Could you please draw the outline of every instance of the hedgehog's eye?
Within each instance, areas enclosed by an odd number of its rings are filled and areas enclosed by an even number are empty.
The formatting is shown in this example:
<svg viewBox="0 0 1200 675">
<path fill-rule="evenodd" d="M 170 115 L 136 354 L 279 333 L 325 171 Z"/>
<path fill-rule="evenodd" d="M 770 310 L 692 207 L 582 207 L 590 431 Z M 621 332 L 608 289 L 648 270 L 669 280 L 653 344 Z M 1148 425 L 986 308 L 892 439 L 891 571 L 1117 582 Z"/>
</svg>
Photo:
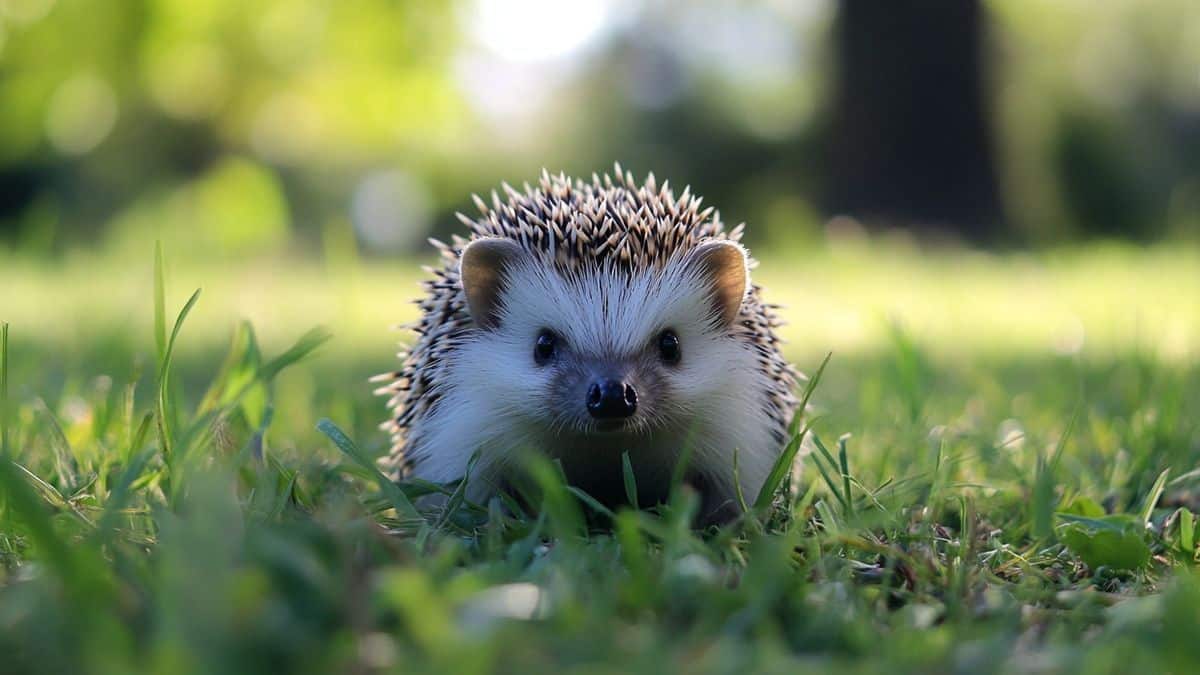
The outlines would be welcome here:
<svg viewBox="0 0 1200 675">
<path fill-rule="evenodd" d="M 535 344 L 534 355 L 535 360 L 539 365 L 543 365 L 553 358 L 557 350 L 558 338 L 551 330 L 542 330 L 537 337 Z"/>
<path fill-rule="evenodd" d="M 666 362 L 670 364 L 675 364 L 679 362 L 681 354 L 679 338 L 674 331 L 668 329 L 659 335 L 658 342 L 658 347 L 661 358 Z"/>
</svg>

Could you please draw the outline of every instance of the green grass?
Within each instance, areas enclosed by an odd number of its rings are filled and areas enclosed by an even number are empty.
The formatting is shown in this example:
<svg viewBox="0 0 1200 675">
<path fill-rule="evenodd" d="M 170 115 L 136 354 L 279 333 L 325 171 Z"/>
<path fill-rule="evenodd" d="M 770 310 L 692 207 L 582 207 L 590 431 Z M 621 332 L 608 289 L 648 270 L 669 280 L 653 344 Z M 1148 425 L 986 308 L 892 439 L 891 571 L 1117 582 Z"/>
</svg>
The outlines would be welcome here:
<svg viewBox="0 0 1200 675">
<path fill-rule="evenodd" d="M 812 411 L 794 430 L 812 441 L 801 480 L 746 499 L 746 516 L 721 529 L 692 530 L 695 496 L 681 488 L 666 506 L 610 514 L 561 483 L 552 467 L 534 465 L 537 509 L 467 502 L 449 485 L 449 507 L 418 513 L 412 499 L 428 486 L 394 486 L 375 471 L 372 460 L 384 451 L 381 402 L 370 395 L 366 376 L 390 367 L 395 335 L 384 328 L 411 317 L 413 264 L 160 264 L 81 258 L 55 264 L 6 259 L 0 355 L 0 672 L 628 672 L 632 671 L 1061 672 L 1189 671 L 1200 621 L 1200 579 L 1194 576 L 1200 503 L 1200 266 L 1194 251 L 1099 249 L 1030 256 L 851 249 L 765 261 L 757 276 L 788 309 L 790 353 L 802 370 L 816 374 L 827 351 L 834 351 L 812 394 Z"/>
</svg>

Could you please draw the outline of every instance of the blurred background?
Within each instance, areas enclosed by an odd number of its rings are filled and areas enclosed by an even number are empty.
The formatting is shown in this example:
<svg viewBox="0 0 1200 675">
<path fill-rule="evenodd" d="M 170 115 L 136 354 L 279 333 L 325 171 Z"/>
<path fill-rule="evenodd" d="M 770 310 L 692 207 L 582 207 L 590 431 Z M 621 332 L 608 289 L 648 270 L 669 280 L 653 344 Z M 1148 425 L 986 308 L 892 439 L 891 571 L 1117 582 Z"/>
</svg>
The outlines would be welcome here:
<svg viewBox="0 0 1200 675">
<path fill-rule="evenodd" d="M 207 373 L 240 318 L 252 319 L 265 346 L 280 347 L 315 323 L 329 325 L 337 336 L 324 367 L 347 378 L 329 393 L 353 391 L 369 429 L 383 412 L 359 378 L 391 367 L 397 334 L 387 328 L 413 317 L 420 263 L 433 259 L 425 238 L 459 232 L 454 211 L 472 212 L 470 193 L 535 180 L 543 168 L 587 177 L 619 163 L 636 173 L 692 186 L 731 223 L 748 222 L 747 242 L 762 264 L 756 277 L 785 308 L 791 356 L 808 369 L 826 352 L 867 355 L 895 347 L 896 325 L 938 356 L 990 353 L 1017 359 L 1143 351 L 1171 359 L 1191 359 L 1200 348 L 1200 4 L 1193 0 L 797 1 L 511 0 L 298 2 L 290 0 L 0 0 L 0 318 L 13 323 L 13 346 L 42 393 L 79 388 L 92 373 L 135 377 L 130 365 L 152 345 L 152 259 L 156 239 L 167 251 L 168 308 L 178 308 L 196 286 L 206 289 L 181 341 L 181 367 Z M 323 376 L 292 384 L 298 402 L 331 382 Z"/>
<path fill-rule="evenodd" d="M 749 221 L 751 242 L 820 240 L 834 226 L 913 231 L 932 237 L 1003 246 L 1045 245 L 1101 237 L 1146 242 L 1167 238 L 1195 239 L 1200 231 L 1200 5 L 1189 0 L 1087 2 L 1083 0 L 925 1 L 657 2 L 650 0 L 462 0 L 458 2 L 235 0 L 3 0 L 0 4 L 0 242 L 24 254 L 54 256 L 75 249 L 144 251 L 147 237 L 197 256 L 322 251 L 333 238 L 371 256 L 421 251 L 426 237 L 453 228 L 453 210 L 469 210 L 469 193 L 535 178 L 542 168 L 586 175 L 619 161 L 632 170 L 694 186 L 733 221 Z"/>
</svg>

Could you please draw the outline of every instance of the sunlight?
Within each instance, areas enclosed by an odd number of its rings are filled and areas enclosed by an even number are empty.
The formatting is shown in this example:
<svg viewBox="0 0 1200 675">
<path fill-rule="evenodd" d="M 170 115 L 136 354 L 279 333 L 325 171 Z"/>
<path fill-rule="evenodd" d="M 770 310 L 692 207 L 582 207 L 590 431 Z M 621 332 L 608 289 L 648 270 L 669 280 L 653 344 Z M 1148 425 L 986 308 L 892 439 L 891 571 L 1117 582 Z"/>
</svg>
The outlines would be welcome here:
<svg viewBox="0 0 1200 675">
<path fill-rule="evenodd" d="M 608 0 L 576 0 L 568 3 L 555 0 L 479 0 L 469 12 L 470 31 L 482 45 L 504 59 L 517 62 L 538 62 L 558 59 L 578 51 L 595 39 L 609 23 L 612 5 Z"/>
</svg>

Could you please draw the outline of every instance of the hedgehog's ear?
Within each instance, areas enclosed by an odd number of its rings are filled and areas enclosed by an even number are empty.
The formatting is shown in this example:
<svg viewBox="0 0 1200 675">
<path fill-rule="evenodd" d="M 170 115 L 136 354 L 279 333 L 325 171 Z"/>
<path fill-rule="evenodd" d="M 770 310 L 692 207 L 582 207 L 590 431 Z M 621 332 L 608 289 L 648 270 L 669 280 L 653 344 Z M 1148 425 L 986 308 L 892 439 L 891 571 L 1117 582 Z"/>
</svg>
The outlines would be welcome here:
<svg viewBox="0 0 1200 675">
<path fill-rule="evenodd" d="M 466 297 L 469 312 L 473 320 L 481 327 L 490 329 L 498 325 L 501 294 L 505 269 L 514 263 L 523 253 L 519 244 L 512 240 L 501 238 L 484 238 L 471 241 L 463 250 L 460 261 L 459 274 Z"/>
<path fill-rule="evenodd" d="M 728 326 L 733 323 L 739 312 L 749 285 L 748 258 L 742 246 L 734 242 L 726 240 L 715 240 L 703 244 L 693 250 L 689 257 L 700 273 L 702 280 L 709 285 L 714 312 L 720 320 L 722 326 Z"/>
</svg>

